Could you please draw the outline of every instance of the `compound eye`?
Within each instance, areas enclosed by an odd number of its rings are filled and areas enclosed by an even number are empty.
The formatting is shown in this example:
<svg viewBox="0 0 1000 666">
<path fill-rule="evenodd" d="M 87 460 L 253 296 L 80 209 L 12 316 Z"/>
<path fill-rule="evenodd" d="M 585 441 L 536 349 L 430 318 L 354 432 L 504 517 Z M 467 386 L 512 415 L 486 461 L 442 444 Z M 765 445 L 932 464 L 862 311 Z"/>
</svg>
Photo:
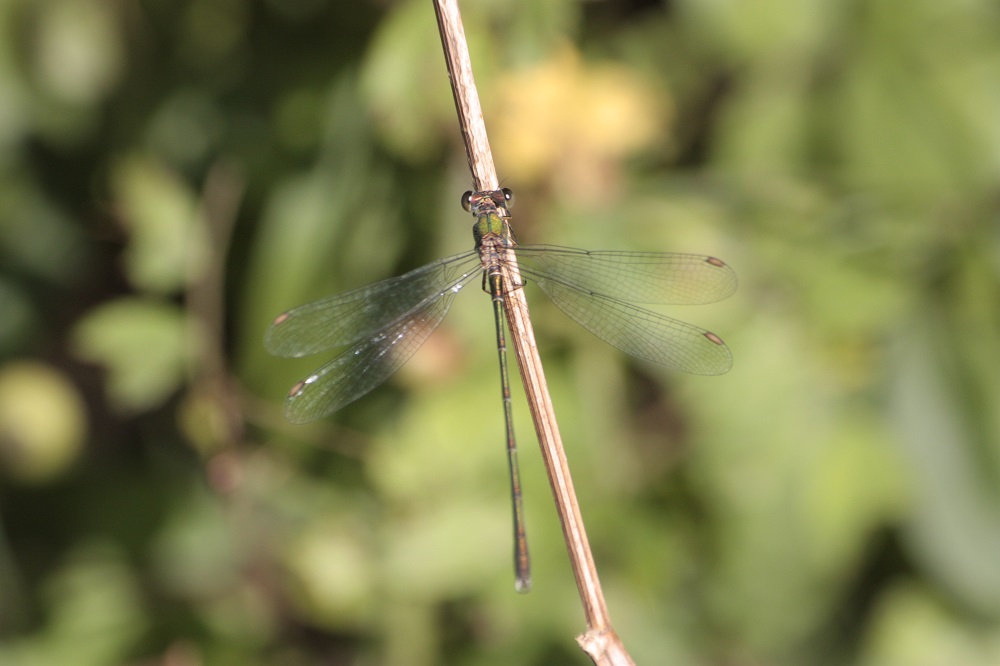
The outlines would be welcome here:
<svg viewBox="0 0 1000 666">
<path fill-rule="evenodd" d="M 474 192 L 468 191 L 462 195 L 461 204 L 464 210 L 471 213 L 471 201 L 473 193 Z"/>
<path fill-rule="evenodd" d="M 512 208 L 514 205 L 514 195 L 511 189 L 505 187 L 501 189 L 501 193 L 503 194 L 505 202 L 505 206 L 508 208 Z"/>
</svg>

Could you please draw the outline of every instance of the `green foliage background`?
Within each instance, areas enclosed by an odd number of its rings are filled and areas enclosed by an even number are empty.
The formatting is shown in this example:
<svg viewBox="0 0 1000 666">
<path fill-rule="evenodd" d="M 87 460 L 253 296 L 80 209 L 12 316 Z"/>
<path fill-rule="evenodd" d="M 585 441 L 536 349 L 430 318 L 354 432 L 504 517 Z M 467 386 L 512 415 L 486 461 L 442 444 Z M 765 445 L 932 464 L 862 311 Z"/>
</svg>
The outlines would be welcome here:
<svg viewBox="0 0 1000 666">
<path fill-rule="evenodd" d="M 267 323 L 288 307 L 389 276 L 471 246 L 471 221 L 457 203 L 470 185 L 430 2 L 341 2 L 334 0 L 6 0 L 0 14 L 0 665 L 584 664 L 573 639 L 584 623 L 523 400 L 516 400 L 536 584 L 530 596 L 514 595 L 501 420 L 489 300 L 470 288 L 422 351 L 385 386 L 325 422 L 297 428 L 282 421 L 281 400 L 289 387 L 325 359 L 271 359 L 261 345 Z M 532 300 L 535 326 L 615 626 L 639 664 L 976 666 L 1000 663 L 1000 11 L 991 0 L 699 1 L 466 0 L 461 5 L 501 177 L 519 195 L 514 221 L 521 240 L 592 248 L 690 251 L 721 256 L 741 275 L 741 290 L 726 303 L 667 311 L 721 333 L 735 353 L 735 368 L 722 378 L 687 377 L 632 361 L 580 330 L 542 299 Z"/>
</svg>

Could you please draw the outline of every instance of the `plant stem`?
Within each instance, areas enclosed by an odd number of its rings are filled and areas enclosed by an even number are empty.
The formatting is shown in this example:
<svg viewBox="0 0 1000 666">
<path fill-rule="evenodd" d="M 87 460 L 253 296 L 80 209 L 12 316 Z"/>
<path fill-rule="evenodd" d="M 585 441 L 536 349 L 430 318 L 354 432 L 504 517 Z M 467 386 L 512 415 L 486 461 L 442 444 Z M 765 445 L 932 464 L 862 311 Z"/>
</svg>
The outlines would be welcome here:
<svg viewBox="0 0 1000 666">
<path fill-rule="evenodd" d="M 634 664 L 612 627 L 575 493 L 568 464 L 534 337 L 523 289 L 509 289 L 504 295 L 504 308 L 519 368 L 564 535 L 582 603 L 588 630 L 576 639 L 594 663 L 603 666 L 626 666 Z M 471 61 L 456 0 L 435 0 L 434 4 L 460 125 L 476 191 L 495 191 L 499 186 L 472 71 Z M 522 284 L 512 251 L 506 263 L 510 268 L 510 284 Z"/>
</svg>

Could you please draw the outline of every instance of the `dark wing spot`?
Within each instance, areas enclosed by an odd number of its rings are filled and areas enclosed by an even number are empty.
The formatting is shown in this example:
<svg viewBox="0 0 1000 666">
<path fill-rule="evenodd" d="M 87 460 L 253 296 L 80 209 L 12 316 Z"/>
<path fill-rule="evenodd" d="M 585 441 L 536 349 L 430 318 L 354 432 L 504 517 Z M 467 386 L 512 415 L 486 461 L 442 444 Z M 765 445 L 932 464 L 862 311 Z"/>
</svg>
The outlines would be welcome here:
<svg viewBox="0 0 1000 666">
<path fill-rule="evenodd" d="M 721 338 L 715 334 L 711 332 L 705 332 L 704 335 L 707 339 L 716 344 L 721 346 L 725 344 Z"/>
</svg>

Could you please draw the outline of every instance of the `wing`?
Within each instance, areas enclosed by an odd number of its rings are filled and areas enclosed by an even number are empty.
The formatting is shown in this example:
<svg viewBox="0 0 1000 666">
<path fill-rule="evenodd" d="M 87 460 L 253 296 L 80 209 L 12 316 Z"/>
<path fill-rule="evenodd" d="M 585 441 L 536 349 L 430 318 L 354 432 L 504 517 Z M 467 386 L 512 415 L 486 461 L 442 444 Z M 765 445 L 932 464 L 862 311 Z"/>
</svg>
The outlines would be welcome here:
<svg viewBox="0 0 1000 666">
<path fill-rule="evenodd" d="M 600 294 L 567 285 L 562 282 L 546 278 L 536 273 L 535 280 L 556 306 L 582 326 L 609 344 L 633 356 L 689 373 L 705 375 L 723 374 L 732 367 L 732 356 L 724 342 L 715 334 L 690 324 L 670 318 Z"/>
<path fill-rule="evenodd" d="M 547 245 L 525 245 L 515 249 L 521 271 L 534 279 L 562 285 L 616 300 L 634 303 L 681 304 L 690 305 L 712 303 L 726 298 L 735 292 L 737 285 L 736 273 L 726 264 L 717 258 L 701 255 L 670 253 L 608 251 L 591 251 Z"/>
<path fill-rule="evenodd" d="M 382 383 L 409 359 L 439 325 L 447 313 L 454 298 L 464 283 L 459 283 L 443 293 L 429 298 L 417 307 L 341 354 L 293 387 L 285 403 L 285 414 L 290 422 L 304 423 L 327 416 L 366 394 Z"/>
<path fill-rule="evenodd" d="M 482 272 L 478 254 L 473 250 L 433 262 L 403 275 L 380 281 L 354 290 L 297 307 L 278 316 L 267 330 L 265 337 L 265 346 L 270 353 L 285 357 L 299 357 L 353 344 L 371 338 L 381 331 L 410 320 L 414 312 L 426 307 L 427 302 L 449 291 L 457 292 L 471 277 Z"/>
</svg>

